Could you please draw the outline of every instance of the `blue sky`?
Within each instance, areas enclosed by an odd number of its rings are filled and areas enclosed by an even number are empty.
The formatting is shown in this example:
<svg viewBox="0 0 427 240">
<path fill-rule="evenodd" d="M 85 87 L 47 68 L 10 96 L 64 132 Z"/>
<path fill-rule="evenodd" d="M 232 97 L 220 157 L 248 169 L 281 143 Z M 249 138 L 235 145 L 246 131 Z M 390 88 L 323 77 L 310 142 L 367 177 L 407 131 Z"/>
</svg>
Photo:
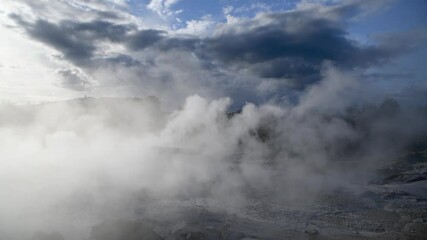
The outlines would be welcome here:
<svg viewBox="0 0 427 240">
<path fill-rule="evenodd" d="M 423 0 L 413 0 L 409 1 L 395 0 L 372 13 L 351 23 L 350 31 L 360 34 L 369 34 L 388 31 L 403 31 L 412 28 L 425 27 L 427 24 L 427 2 Z M 297 4 L 301 2 L 300 0 L 208 0 L 180 0 L 171 6 L 171 10 L 183 10 L 177 15 L 182 21 L 195 20 L 199 19 L 206 15 L 210 15 L 219 21 L 224 21 L 223 8 L 231 6 L 236 10 L 234 13 L 241 17 L 251 17 L 258 12 L 262 12 L 266 7 L 271 11 L 276 12 L 294 9 Z M 150 2 L 150 0 L 129 0 L 130 8 L 137 15 L 144 16 L 142 15 L 147 14 L 146 7 Z M 316 1 L 326 4 L 331 4 L 338 1 Z M 315 1 L 306 1 L 309 2 L 317 2 Z"/>
<path fill-rule="evenodd" d="M 352 22 L 349 28 L 349 33 L 360 35 L 369 40 L 369 37 L 384 33 L 403 32 L 412 31 L 418 29 L 427 29 L 427 1 L 419 0 L 411 1 L 395 1 L 390 5 L 358 21 Z M 395 74 L 407 75 L 404 77 L 399 77 L 395 79 L 389 79 L 380 83 L 382 87 L 393 92 L 399 91 L 403 86 L 423 84 L 427 81 L 427 68 L 425 67 L 427 62 L 427 41 L 418 45 L 416 50 L 407 53 L 400 57 L 395 59 L 391 64 L 375 68 L 374 71 Z"/>
</svg>

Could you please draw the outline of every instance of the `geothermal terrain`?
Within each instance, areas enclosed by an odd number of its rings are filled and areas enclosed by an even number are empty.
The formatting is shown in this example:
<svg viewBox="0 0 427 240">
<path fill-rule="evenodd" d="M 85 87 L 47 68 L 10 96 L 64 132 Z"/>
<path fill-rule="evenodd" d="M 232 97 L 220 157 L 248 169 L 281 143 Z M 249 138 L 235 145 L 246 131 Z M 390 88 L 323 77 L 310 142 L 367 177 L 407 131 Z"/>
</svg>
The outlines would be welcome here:
<svg viewBox="0 0 427 240">
<path fill-rule="evenodd" d="M 78 0 L 0 0 L 0 240 L 355 240 L 359 239 L 408 240 L 427 240 L 427 0 Z"/>
<path fill-rule="evenodd" d="M 406 110 L 390 99 L 376 105 L 347 108 L 342 111 L 312 111 L 302 103 L 298 106 L 264 106 L 246 105 L 239 111 L 228 111 L 229 99 L 222 99 L 211 102 L 197 96 L 189 97 L 181 109 L 169 112 L 161 110 L 160 101 L 154 97 L 142 99 L 85 98 L 61 102 L 17 106 L 5 104 L 1 105 L 0 132 L 2 141 L 1 200 L 0 239 L 62 240 L 69 239 L 103 240 L 220 239 L 234 240 L 275 239 L 427 239 L 427 145 L 424 122 L 426 111 L 422 108 Z"/>
<path fill-rule="evenodd" d="M 281 201 L 276 201 L 265 196 L 251 196 L 243 206 L 231 212 L 205 198 L 190 199 L 174 202 L 146 202 L 142 201 L 135 218 L 131 219 L 110 220 L 104 221 L 92 228 L 90 239 L 199 239 L 239 239 L 244 240 L 267 239 L 418 239 L 426 239 L 427 235 L 427 150 L 424 145 L 424 149 L 412 149 L 397 158 L 396 163 L 380 170 L 378 178 L 373 182 L 361 187 L 356 191 L 345 189 L 338 189 L 332 192 L 317 195 L 315 199 L 306 199 L 300 203 Z M 43 239 L 54 239 L 45 234 Z"/>
</svg>

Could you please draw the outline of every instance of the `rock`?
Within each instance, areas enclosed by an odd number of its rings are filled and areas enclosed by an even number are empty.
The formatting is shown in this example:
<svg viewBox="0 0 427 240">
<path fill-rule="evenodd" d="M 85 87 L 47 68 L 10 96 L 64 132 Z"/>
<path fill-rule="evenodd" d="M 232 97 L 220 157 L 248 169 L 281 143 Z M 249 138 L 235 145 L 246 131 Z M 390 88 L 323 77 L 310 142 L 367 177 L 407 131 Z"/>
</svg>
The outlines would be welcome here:
<svg viewBox="0 0 427 240">
<path fill-rule="evenodd" d="M 180 239 L 191 240 L 198 240 L 207 239 L 207 238 L 206 234 L 205 234 L 201 232 L 187 232 L 189 233 L 185 233 L 181 235 L 180 234 Z"/>
<path fill-rule="evenodd" d="M 174 233 L 175 238 L 173 239 L 180 240 L 207 240 L 222 239 L 222 234 L 218 231 L 214 229 L 180 229 Z"/>
<path fill-rule="evenodd" d="M 313 235 L 315 235 L 319 234 L 319 228 L 317 226 L 310 224 L 305 228 L 304 233 L 305 233 Z"/>
<path fill-rule="evenodd" d="M 417 233 L 425 235 L 427 235 L 427 220 L 425 219 L 415 219 L 414 221 L 405 225 L 403 229 L 404 231 L 412 233 Z"/>
<path fill-rule="evenodd" d="M 381 199 L 385 200 L 389 200 L 401 198 L 407 196 L 409 196 L 409 193 L 401 191 L 394 191 L 396 192 L 391 192 L 383 194 L 381 197 Z"/>
<path fill-rule="evenodd" d="M 416 219 L 412 222 L 417 223 L 427 223 L 427 219 L 419 218 Z"/>
<path fill-rule="evenodd" d="M 406 176 L 405 177 L 403 181 L 406 183 L 418 182 L 419 181 L 427 180 L 427 176 L 423 175 L 419 175 L 415 174 L 414 175 L 410 175 Z"/>
<path fill-rule="evenodd" d="M 116 220 L 114 221 L 105 221 L 98 225 L 93 227 L 91 233 L 91 238 L 89 239 L 96 240 L 165 240 L 160 236 L 156 232 L 152 230 L 151 226 L 147 223 L 137 221 L 123 220 Z"/>
</svg>

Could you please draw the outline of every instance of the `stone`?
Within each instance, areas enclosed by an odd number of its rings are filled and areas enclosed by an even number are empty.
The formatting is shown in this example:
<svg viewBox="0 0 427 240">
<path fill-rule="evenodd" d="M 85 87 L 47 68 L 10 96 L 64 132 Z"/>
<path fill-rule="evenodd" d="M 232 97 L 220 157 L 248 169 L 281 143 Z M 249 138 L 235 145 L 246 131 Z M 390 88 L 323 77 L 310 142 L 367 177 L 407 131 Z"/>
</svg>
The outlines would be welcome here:
<svg viewBox="0 0 427 240">
<path fill-rule="evenodd" d="M 147 223 L 137 221 L 125 220 L 116 220 L 114 221 L 105 221 L 98 225 L 93 227 L 91 233 L 91 239 L 94 240 L 156 240 L 165 240 L 160 236 L 156 232 L 152 230 L 151 226 Z"/>
<path fill-rule="evenodd" d="M 317 226 L 310 224 L 305 228 L 304 233 L 305 233 L 313 235 L 315 235 L 319 234 L 319 228 Z"/>
</svg>

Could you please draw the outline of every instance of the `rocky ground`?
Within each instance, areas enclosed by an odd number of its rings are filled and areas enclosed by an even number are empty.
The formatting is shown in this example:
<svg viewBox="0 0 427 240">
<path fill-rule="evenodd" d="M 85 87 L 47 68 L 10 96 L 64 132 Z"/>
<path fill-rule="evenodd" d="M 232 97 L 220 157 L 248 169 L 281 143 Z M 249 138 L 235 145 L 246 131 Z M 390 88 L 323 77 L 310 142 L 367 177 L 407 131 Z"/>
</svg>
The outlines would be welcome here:
<svg viewBox="0 0 427 240">
<path fill-rule="evenodd" d="M 349 239 L 427 239 L 427 148 L 412 150 L 401 156 L 397 162 L 379 171 L 379 177 L 359 192 L 351 192 L 347 190 L 338 190 L 332 193 L 326 194 L 309 203 L 293 204 L 286 204 L 254 198 L 249 200 L 242 209 L 234 211 L 228 211 L 214 203 L 208 203 L 206 199 L 189 199 L 176 202 L 146 201 L 137 212 L 139 217 L 131 220 L 106 220 L 91 228 L 89 240 L 161 240 L 165 239 L 192 240 L 224 239 L 228 240 L 285 239 Z M 59 233 L 36 233 L 34 240 L 60 240 L 65 239 Z"/>
<path fill-rule="evenodd" d="M 427 149 L 411 151 L 401 157 L 398 162 L 380 171 L 380 177 L 371 184 L 363 191 L 355 193 L 347 191 L 337 191 L 319 198 L 307 206 L 283 205 L 273 202 L 252 200 L 246 205 L 244 210 L 231 214 L 226 211 L 217 211 L 215 207 L 199 207 L 190 203 L 179 206 L 175 210 L 183 214 L 176 214 L 176 219 L 165 213 L 162 218 L 158 212 L 150 217 L 130 221 L 124 220 L 105 221 L 92 229 L 91 238 L 95 240 L 144 239 L 181 239 L 186 240 L 211 239 L 244 240 L 267 239 L 385 239 L 427 239 Z M 149 211 L 142 210 L 142 216 L 150 216 Z"/>
</svg>

